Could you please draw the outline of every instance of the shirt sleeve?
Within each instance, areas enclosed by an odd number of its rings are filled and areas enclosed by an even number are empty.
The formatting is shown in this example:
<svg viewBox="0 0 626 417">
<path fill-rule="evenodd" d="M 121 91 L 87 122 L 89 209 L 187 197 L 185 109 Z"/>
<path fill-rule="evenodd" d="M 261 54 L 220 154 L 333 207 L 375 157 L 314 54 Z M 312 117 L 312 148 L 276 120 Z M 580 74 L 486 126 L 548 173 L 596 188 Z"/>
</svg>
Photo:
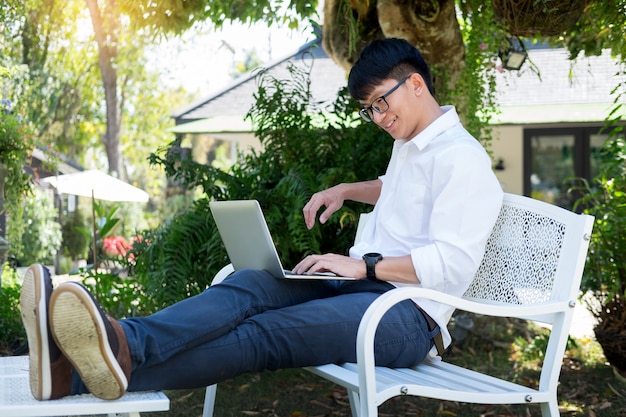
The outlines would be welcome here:
<svg viewBox="0 0 626 417">
<path fill-rule="evenodd" d="M 499 213 L 503 195 L 501 186 L 492 171 L 490 157 L 478 146 L 468 146 L 464 145 L 451 148 L 437 156 L 433 171 L 432 197 L 433 209 L 431 213 L 429 235 L 429 244 L 411 249 L 412 262 L 422 286 L 455 295 L 462 295 L 469 285 L 482 260 L 486 243 Z"/>
</svg>

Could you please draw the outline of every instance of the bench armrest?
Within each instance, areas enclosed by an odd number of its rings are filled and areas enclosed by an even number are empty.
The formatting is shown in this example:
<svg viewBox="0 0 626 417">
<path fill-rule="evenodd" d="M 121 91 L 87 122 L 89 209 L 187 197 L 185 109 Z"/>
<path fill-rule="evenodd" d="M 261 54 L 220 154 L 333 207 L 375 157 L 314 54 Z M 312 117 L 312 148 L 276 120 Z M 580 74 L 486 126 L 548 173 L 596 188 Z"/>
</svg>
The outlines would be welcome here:
<svg viewBox="0 0 626 417">
<path fill-rule="evenodd" d="M 500 304 L 490 304 L 474 301 L 433 290 L 417 287 L 403 287 L 391 290 L 383 294 L 374 301 L 366 311 L 360 323 L 357 338 L 357 358 L 359 377 L 359 385 L 372 391 L 367 395 L 375 395 L 376 386 L 375 382 L 374 339 L 377 327 L 384 314 L 397 303 L 409 299 L 416 298 L 427 299 L 446 304 L 461 310 L 486 315 L 501 317 L 513 317 L 527 319 L 536 319 L 541 321 L 541 317 L 560 313 L 574 307 L 575 303 L 568 301 L 538 303 L 530 305 Z"/>
</svg>

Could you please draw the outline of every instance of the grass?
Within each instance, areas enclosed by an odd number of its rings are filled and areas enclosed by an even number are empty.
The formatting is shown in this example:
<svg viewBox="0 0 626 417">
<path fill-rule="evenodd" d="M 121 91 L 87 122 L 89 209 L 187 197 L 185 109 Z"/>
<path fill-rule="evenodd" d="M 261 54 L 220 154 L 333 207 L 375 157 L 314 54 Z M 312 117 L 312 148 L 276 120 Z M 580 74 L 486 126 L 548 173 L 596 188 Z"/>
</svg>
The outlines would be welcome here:
<svg viewBox="0 0 626 417">
<path fill-rule="evenodd" d="M 291 369 L 272 372 L 246 374 L 219 384 L 215 412 L 216 417 L 260 416 L 265 417 L 306 417 L 351 416 L 346 390 L 341 387 L 300 369 Z M 453 347 L 446 355 L 446 361 L 469 367 L 517 382 L 536 386 L 541 362 L 537 354 L 546 333 L 541 329 L 530 329 L 515 322 L 508 322 L 505 328 L 483 320 L 479 317 L 474 317 L 478 331 L 474 331 L 459 345 Z M 571 343 L 563 362 L 558 393 L 561 416 L 610 417 L 626 417 L 626 383 L 617 379 L 609 365 L 605 363 L 601 349 L 595 340 L 585 339 Z M 498 406 L 450 402 L 416 397 L 397 397 L 388 401 L 379 407 L 379 415 L 383 417 L 400 416 L 415 417 L 430 416 L 453 417 L 527 417 L 542 416 L 538 405 L 502 405 Z M 171 401 L 170 411 L 163 413 L 143 413 L 148 417 L 193 417 L 202 415 L 204 396 L 204 389 L 165 391 Z"/>
</svg>

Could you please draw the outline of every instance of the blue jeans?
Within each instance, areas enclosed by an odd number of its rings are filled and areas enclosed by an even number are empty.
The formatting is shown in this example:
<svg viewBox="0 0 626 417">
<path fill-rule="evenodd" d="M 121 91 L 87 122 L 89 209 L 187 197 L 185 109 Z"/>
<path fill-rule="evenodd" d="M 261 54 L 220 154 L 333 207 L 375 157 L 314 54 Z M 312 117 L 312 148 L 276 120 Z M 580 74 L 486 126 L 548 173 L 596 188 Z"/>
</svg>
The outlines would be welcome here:
<svg viewBox="0 0 626 417">
<path fill-rule="evenodd" d="M 367 307 L 381 294 L 394 287 L 382 281 L 294 280 L 275 279 L 264 271 L 242 270 L 233 274 L 218 285 L 212 286 L 201 294 L 184 300 L 147 317 L 119 320 L 126 334 L 133 363 L 128 391 L 197 388 L 217 383 L 247 372 L 309 366 L 356 361 L 356 337 L 359 323 Z M 407 300 L 395 306 L 383 318 L 375 336 L 375 356 L 377 364 L 392 367 L 404 367 L 416 365 L 424 359 L 431 346 L 431 336 L 423 316 L 411 301 Z M 72 391 L 86 392 L 81 383 L 77 383 Z"/>
</svg>

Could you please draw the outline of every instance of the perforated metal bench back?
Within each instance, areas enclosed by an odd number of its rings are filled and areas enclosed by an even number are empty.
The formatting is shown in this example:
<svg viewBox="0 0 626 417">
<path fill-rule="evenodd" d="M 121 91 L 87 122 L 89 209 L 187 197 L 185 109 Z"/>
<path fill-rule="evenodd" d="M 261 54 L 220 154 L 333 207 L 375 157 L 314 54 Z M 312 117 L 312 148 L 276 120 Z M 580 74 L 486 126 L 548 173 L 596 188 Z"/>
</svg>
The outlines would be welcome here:
<svg viewBox="0 0 626 417">
<path fill-rule="evenodd" d="M 567 231 L 575 214 L 555 207 L 554 213 L 537 211 L 535 207 L 517 205 L 509 195 L 505 201 L 491 235 L 488 240 L 484 257 L 471 285 L 465 294 L 466 298 L 491 302 L 514 304 L 532 304 L 545 302 L 555 297 L 555 291 L 562 290 L 556 286 L 561 264 L 566 261 L 562 256 Z M 540 206 L 546 203 L 538 202 Z M 563 291 L 568 292 L 568 287 Z"/>
</svg>

